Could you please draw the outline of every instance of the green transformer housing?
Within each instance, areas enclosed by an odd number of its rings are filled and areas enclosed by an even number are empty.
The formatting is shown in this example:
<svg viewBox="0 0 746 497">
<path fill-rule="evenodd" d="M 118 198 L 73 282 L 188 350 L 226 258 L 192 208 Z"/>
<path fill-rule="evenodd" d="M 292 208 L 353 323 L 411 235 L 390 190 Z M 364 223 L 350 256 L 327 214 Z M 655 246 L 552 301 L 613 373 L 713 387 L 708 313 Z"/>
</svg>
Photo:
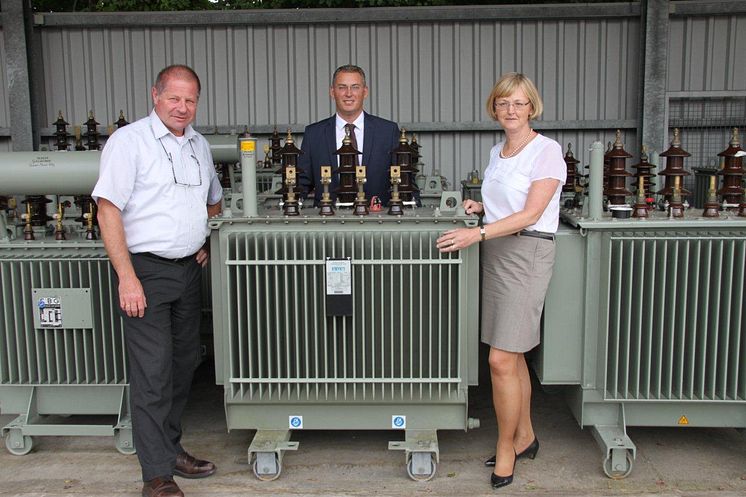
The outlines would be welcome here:
<svg viewBox="0 0 746 497">
<path fill-rule="evenodd" d="M 475 428 L 479 421 L 468 417 L 468 386 L 477 384 L 479 280 L 478 245 L 450 254 L 440 254 L 434 242 L 445 230 L 476 225 L 476 217 L 457 213 L 460 199 L 451 199 L 440 207 L 408 209 L 403 216 L 390 216 L 383 212 L 358 217 L 340 210 L 334 216 L 302 215 L 290 218 L 277 209 L 260 212 L 257 217 L 225 217 L 212 219 L 211 254 L 216 376 L 224 388 L 227 429 L 257 429 L 248 454 L 256 476 L 266 481 L 280 476 L 283 451 L 296 449 L 298 444 L 289 440 L 292 429 L 403 430 L 406 440 L 390 442 L 389 448 L 403 450 L 409 476 L 419 481 L 433 477 L 438 459 L 437 430 Z"/>
<path fill-rule="evenodd" d="M 534 365 L 542 384 L 569 385 L 569 405 L 580 425 L 589 427 L 605 453 L 603 472 L 616 479 L 630 474 L 637 449 L 626 433 L 626 426 L 717 427 L 746 428 L 746 236 L 746 219 L 725 211 L 716 219 L 700 218 L 688 213 L 684 219 L 671 219 L 658 212 L 645 219 L 614 219 L 606 214 L 595 220 L 574 211 L 564 211 L 557 241 L 555 272 L 546 298 L 541 346 Z"/>
<path fill-rule="evenodd" d="M 18 414 L 16 418 L 2 428 L 7 450 L 16 455 L 26 455 L 32 448 L 34 436 L 114 436 L 116 449 L 125 454 L 134 453 L 129 409 L 126 358 L 121 322 L 114 296 L 114 273 L 101 241 L 88 241 L 76 233 L 71 239 L 56 241 L 42 229 L 34 241 L 20 239 L 0 241 L 0 404 L 3 414 Z M 83 414 L 84 423 L 74 423 Z"/>
</svg>

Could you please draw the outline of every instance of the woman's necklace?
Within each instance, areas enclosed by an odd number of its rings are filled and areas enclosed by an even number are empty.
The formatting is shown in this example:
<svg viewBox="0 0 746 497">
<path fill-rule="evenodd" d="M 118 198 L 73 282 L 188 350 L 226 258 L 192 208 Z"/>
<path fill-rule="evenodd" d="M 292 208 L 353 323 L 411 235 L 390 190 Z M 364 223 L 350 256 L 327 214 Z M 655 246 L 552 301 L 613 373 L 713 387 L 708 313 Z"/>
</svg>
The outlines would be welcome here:
<svg viewBox="0 0 746 497">
<path fill-rule="evenodd" d="M 533 132 L 533 128 L 529 128 L 529 131 L 520 144 L 514 149 L 512 153 L 505 155 L 501 149 L 500 156 L 505 159 L 514 157 L 528 142 Z"/>
</svg>

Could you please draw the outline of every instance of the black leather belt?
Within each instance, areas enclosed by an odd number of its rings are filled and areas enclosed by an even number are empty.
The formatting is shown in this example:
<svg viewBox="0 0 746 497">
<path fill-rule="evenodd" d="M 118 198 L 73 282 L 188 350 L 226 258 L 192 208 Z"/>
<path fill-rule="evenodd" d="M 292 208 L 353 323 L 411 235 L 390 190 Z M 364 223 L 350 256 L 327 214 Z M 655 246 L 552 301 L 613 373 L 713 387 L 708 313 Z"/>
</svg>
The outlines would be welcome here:
<svg viewBox="0 0 746 497">
<path fill-rule="evenodd" d="M 522 230 L 515 233 L 515 236 L 525 236 L 532 237 L 549 240 L 554 240 L 556 236 L 552 233 L 543 232 L 530 230 Z"/>
<path fill-rule="evenodd" d="M 139 253 L 132 254 L 134 255 L 141 256 L 152 259 L 166 262 L 177 263 L 181 264 L 189 261 L 194 258 L 194 255 L 184 256 L 186 257 L 172 259 L 163 257 L 149 252 L 143 252 Z"/>
</svg>

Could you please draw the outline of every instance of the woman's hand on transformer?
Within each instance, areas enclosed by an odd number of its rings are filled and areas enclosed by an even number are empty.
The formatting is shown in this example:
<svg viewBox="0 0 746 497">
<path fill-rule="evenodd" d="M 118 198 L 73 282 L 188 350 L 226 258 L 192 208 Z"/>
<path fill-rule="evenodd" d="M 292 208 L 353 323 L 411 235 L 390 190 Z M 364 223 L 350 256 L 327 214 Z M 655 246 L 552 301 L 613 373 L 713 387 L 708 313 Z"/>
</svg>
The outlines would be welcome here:
<svg viewBox="0 0 746 497">
<path fill-rule="evenodd" d="M 465 249 L 471 245 L 480 241 L 480 235 L 479 228 L 459 228 L 461 229 L 450 230 L 442 234 L 436 241 L 436 246 L 441 253 L 453 252 L 459 250 Z"/>
<path fill-rule="evenodd" d="M 465 210 L 466 214 L 482 214 L 484 210 L 482 203 L 471 199 L 468 199 L 463 202 L 463 206 Z"/>
</svg>

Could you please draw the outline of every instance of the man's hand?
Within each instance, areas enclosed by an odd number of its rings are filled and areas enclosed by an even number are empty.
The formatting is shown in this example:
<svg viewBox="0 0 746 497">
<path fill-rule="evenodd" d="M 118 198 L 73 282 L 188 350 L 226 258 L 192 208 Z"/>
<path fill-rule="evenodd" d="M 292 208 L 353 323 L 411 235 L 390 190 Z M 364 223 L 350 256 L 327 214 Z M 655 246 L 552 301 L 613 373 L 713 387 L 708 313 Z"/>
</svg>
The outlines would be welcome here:
<svg viewBox="0 0 746 497">
<path fill-rule="evenodd" d="M 147 306 L 146 300 L 142 286 L 138 278 L 133 276 L 133 277 L 120 278 L 119 287 L 118 286 L 120 305 L 121 309 L 130 317 L 143 317 Z"/>
<path fill-rule="evenodd" d="M 203 247 L 199 249 L 195 256 L 197 261 L 202 267 L 206 266 L 209 260 L 209 250 L 207 242 Z"/>
</svg>

